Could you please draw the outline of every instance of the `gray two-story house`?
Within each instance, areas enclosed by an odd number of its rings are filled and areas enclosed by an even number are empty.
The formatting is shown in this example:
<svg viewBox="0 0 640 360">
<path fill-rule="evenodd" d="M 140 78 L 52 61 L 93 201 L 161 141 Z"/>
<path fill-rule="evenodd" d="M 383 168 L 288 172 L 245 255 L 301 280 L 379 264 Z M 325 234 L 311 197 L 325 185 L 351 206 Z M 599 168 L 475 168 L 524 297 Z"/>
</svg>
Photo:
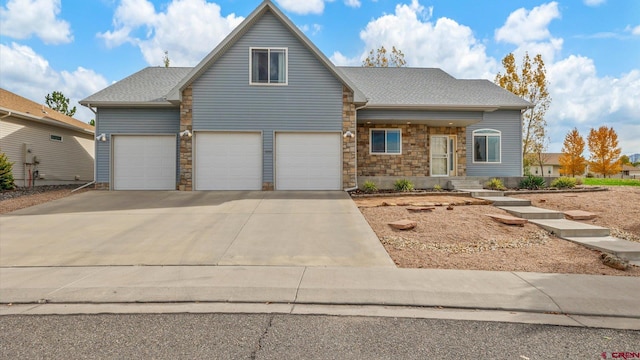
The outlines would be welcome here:
<svg viewBox="0 0 640 360">
<path fill-rule="evenodd" d="M 369 178 L 383 183 L 406 177 L 421 186 L 451 178 L 520 176 L 522 172 L 521 112 L 529 103 L 486 80 L 458 80 L 439 69 L 336 67 L 271 1 L 266 0 L 194 68 L 148 67 L 83 100 L 81 104 L 96 110 L 96 180 L 98 188 L 120 190 L 350 190 Z"/>
</svg>

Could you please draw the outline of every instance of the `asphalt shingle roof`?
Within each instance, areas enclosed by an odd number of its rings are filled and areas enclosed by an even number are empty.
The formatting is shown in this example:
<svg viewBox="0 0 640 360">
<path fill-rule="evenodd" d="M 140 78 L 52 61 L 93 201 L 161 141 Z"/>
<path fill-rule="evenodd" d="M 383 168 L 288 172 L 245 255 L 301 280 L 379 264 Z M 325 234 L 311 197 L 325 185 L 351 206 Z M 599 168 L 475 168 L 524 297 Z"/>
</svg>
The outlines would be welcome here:
<svg viewBox="0 0 640 360">
<path fill-rule="evenodd" d="M 79 120 L 56 111 L 40 103 L 35 102 L 4 89 L 0 88 L 0 106 L 5 112 L 9 111 L 22 113 L 29 118 L 39 120 L 52 120 L 56 123 L 82 131 L 94 132 L 94 127 Z"/>
<path fill-rule="evenodd" d="M 444 108 L 483 107 L 526 108 L 529 103 L 487 80 L 464 80 L 455 78 L 440 69 L 432 68 L 378 68 L 356 67 L 338 67 L 339 71 L 353 82 L 356 86 L 368 99 L 367 106 L 410 107 L 440 107 Z M 148 67 L 84 99 L 79 103 L 96 105 L 113 104 L 135 104 L 146 103 L 169 104 L 164 97 L 194 68 L 178 67 Z"/>
<path fill-rule="evenodd" d="M 129 103 L 168 103 L 164 98 L 170 90 L 184 78 L 192 69 L 191 67 L 148 67 L 80 101 L 81 104 L 97 104 L 112 103 L 116 104 Z"/>
<path fill-rule="evenodd" d="M 382 106 L 469 107 L 489 107 L 494 106 L 503 107 L 524 108 L 531 104 L 487 80 L 479 79 L 468 80 L 462 79 L 457 79 L 440 69 L 434 68 L 413 68 L 405 67 L 401 68 L 391 67 L 384 68 L 358 67 L 338 67 L 342 72 L 353 81 L 368 98 L 367 106 Z"/>
</svg>

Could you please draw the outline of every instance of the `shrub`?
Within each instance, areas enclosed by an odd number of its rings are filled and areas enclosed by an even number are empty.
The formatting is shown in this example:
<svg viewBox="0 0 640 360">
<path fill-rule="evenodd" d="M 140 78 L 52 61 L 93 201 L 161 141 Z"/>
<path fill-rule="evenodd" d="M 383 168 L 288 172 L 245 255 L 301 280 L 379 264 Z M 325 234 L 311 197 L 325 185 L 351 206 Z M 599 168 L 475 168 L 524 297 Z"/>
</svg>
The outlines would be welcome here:
<svg viewBox="0 0 640 360">
<path fill-rule="evenodd" d="M 436 191 L 442 191 L 442 186 L 439 185 L 439 184 L 435 184 L 437 185 L 434 185 L 433 190 Z"/>
<path fill-rule="evenodd" d="M 506 188 L 501 180 L 497 178 L 491 178 L 486 184 L 485 182 L 485 187 L 492 190 L 506 190 Z"/>
<path fill-rule="evenodd" d="M 378 191 L 378 189 L 376 185 L 373 181 L 365 181 L 362 186 L 362 190 L 366 193 L 373 193 Z"/>
<path fill-rule="evenodd" d="M 577 182 L 578 181 L 574 178 L 570 177 L 560 177 L 556 179 L 551 183 L 552 188 L 553 187 L 560 188 L 560 189 L 567 188 L 573 188 L 576 186 Z"/>
<path fill-rule="evenodd" d="M 592 172 L 588 172 L 586 176 L 588 178 L 594 178 L 594 174 Z"/>
<path fill-rule="evenodd" d="M 577 177 L 576 179 L 575 177 L 576 183 L 576 185 L 583 185 L 583 179 L 579 177 Z"/>
<path fill-rule="evenodd" d="M 404 192 L 408 192 L 413 191 L 414 187 L 413 183 L 407 179 L 399 179 L 395 181 L 394 186 L 395 190 L 397 191 Z"/>
<path fill-rule="evenodd" d="M 524 189 L 535 190 L 544 188 L 546 185 L 544 178 L 537 176 L 532 175 L 528 175 L 527 177 L 520 181 L 519 186 L 519 188 Z"/>
<path fill-rule="evenodd" d="M 0 153 L 0 190 L 11 190 L 15 188 L 14 182 L 14 178 L 12 173 L 12 169 L 13 163 L 9 162 L 9 161 L 5 153 Z"/>
</svg>

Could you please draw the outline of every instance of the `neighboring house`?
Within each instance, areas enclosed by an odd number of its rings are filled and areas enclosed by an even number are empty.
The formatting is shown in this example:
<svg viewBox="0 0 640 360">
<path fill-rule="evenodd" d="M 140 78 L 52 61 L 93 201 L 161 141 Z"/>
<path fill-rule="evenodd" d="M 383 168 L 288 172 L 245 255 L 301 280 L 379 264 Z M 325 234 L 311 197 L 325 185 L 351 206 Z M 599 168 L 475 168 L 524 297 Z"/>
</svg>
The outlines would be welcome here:
<svg viewBox="0 0 640 360">
<path fill-rule="evenodd" d="M 560 171 L 561 167 L 559 159 L 562 153 L 542 153 L 542 160 L 543 164 L 542 169 L 537 162 L 530 167 L 530 173 L 534 175 L 546 177 L 557 177 L 561 176 Z"/>
<path fill-rule="evenodd" d="M 265 1 L 194 68 L 149 67 L 79 102 L 97 111 L 97 134 L 107 140 L 96 142 L 97 187 L 119 190 L 135 189 L 224 190 L 344 190 L 354 188 L 368 179 L 387 184 L 399 178 L 409 178 L 419 187 L 457 177 L 505 177 L 522 175 L 521 114 L 531 104 L 486 80 L 457 80 L 440 69 L 336 67 L 271 1 Z"/>
<path fill-rule="evenodd" d="M 13 173 L 15 185 L 22 187 L 37 185 L 81 184 L 94 180 L 94 131 L 92 126 L 8 91 L 0 88 L 0 152 L 4 152 L 13 164 Z"/>
<path fill-rule="evenodd" d="M 631 165 L 625 164 L 626 165 L 622 165 L 621 177 L 624 178 L 640 179 L 640 167 L 635 167 Z"/>
</svg>

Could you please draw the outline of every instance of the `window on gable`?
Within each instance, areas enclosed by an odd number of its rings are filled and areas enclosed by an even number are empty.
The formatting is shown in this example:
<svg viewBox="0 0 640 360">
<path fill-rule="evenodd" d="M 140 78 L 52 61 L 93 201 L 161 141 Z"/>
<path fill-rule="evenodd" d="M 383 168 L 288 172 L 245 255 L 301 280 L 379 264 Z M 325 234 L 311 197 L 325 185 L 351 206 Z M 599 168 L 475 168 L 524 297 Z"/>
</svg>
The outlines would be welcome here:
<svg viewBox="0 0 640 360">
<path fill-rule="evenodd" d="M 473 161 L 477 163 L 501 163 L 501 132 L 496 130 L 487 129 L 473 130 Z"/>
<path fill-rule="evenodd" d="M 287 84 L 287 48 L 252 48 L 250 58 L 251 75 L 250 84 Z"/>
<path fill-rule="evenodd" d="M 53 141 L 57 142 L 61 142 L 63 141 L 63 137 L 60 135 L 50 134 L 50 140 Z"/>
<path fill-rule="evenodd" d="M 401 129 L 370 129 L 370 153 L 375 154 L 401 154 Z"/>
</svg>

